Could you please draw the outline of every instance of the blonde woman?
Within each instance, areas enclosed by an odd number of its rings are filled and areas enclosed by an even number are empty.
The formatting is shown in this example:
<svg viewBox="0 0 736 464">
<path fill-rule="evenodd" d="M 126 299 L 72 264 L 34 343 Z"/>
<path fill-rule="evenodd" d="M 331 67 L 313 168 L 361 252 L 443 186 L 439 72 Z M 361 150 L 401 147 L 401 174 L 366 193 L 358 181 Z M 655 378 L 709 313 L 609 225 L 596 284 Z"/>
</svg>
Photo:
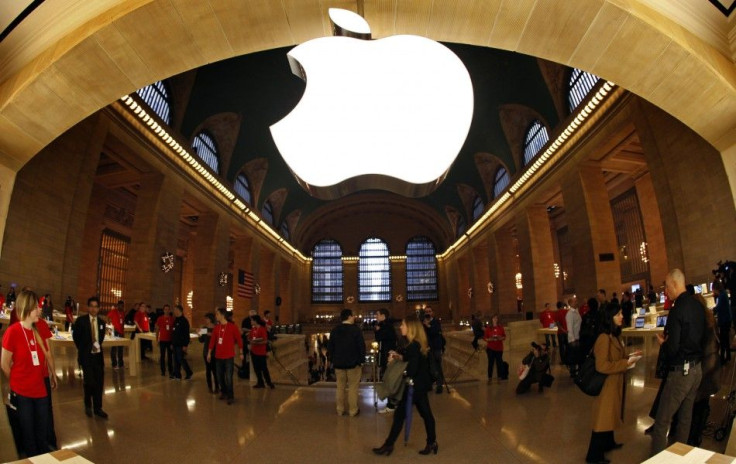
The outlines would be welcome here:
<svg viewBox="0 0 736 464">
<path fill-rule="evenodd" d="M 406 338 L 407 344 L 402 355 L 392 350 L 389 354 L 390 359 L 402 359 L 408 363 L 405 376 L 413 381 L 413 397 L 412 402 L 416 407 L 424 422 L 427 437 L 425 448 L 418 453 L 424 455 L 432 453 L 437 454 L 438 446 L 436 441 L 435 422 L 428 399 L 428 393 L 432 387 L 432 381 L 430 376 L 429 357 L 429 348 L 425 330 L 423 325 L 416 316 L 412 315 L 405 318 L 402 322 L 400 328 L 402 336 Z M 405 388 L 403 397 L 397 406 L 394 414 L 391 430 L 383 445 L 378 448 L 373 448 L 374 453 L 380 455 L 391 455 L 393 447 L 403 427 L 406 415 L 406 405 L 408 388 Z"/>
<path fill-rule="evenodd" d="M 17 296 L 16 307 L 19 317 L 19 323 L 10 325 L 3 336 L 0 364 L 4 373 L 10 380 L 10 404 L 17 414 L 20 431 L 21 454 L 30 457 L 53 451 L 54 447 L 49 442 L 49 432 L 51 425 L 50 396 L 47 390 L 44 378 L 49 369 L 47 362 L 47 349 L 33 325 L 39 318 L 40 310 L 36 293 L 25 289 Z M 50 379 L 52 388 L 56 386 L 56 379 L 54 375 Z"/>
</svg>

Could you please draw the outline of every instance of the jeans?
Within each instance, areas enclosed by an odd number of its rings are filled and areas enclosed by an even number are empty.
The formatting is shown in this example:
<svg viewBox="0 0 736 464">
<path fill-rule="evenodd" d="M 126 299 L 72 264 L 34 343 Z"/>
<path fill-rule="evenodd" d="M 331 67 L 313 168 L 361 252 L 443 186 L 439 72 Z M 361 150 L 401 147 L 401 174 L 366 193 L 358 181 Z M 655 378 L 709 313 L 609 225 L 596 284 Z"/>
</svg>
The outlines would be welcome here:
<svg viewBox="0 0 736 464">
<path fill-rule="evenodd" d="M 17 416 L 20 429 L 22 448 L 19 452 L 23 453 L 27 457 L 37 456 L 55 450 L 48 441 L 48 432 L 50 425 L 49 407 L 50 397 L 48 396 L 41 398 L 31 398 L 12 393 L 11 402 L 16 408 Z"/>
<path fill-rule="evenodd" d="M 111 363 L 112 367 L 124 367 L 123 354 L 124 347 L 120 346 L 110 347 L 110 351 Z M 116 337 L 122 337 L 125 335 L 117 331 L 113 331 Z"/>
<path fill-rule="evenodd" d="M 350 369 L 343 369 L 335 368 L 336 379 L 337 383 L 336 400 L 336 409 L 338 414 L 343 414 L 345 411 L 345 392 L 347 387 L 348 412 L 351 416 L 358 414 L 358 391 L 362 370 L 362 366 L 357 366 Z"/>
<path fill-rule="evenodd" d="M 49 424 L 47 436 L 47 441 L 52 449 L 57 450 L 58 446 L 53 417 L 52 396 L 51 397 L 52 391 L 50 380 L 49 377 L 44 377 L 44 380 L 48 397 L 48 410 Z"/>
<path fill-rule="evenodd" d="M 265 384 L 272 386 L 273 385 L 271 380 L 270 375 L 267 364 L 267 356 L 256 355 L 251 351 L 251 357 L 253 364 L 254 371 L 257 377 L 257 385 L 264 385 L 264 378 L 265 380 Z"/>
<path fill-rule="evenodd" d="M 433 373 L 435 377 L 436 382 L 437 390 L 441 392 L 442 387 L 445 383 L 444 373 L 443 375 L 442 360 L 443 354 L 442 349 L 432 349 L 431 352 L 433 359 L 432 361 L 433 365 L 431 366 L 434 371 Z"/>
<path fill-rule="evenodd" d="M 167 371 L 170 376 L 173 375 L 172 364 L 172 359 L 173 355 L 171 341 L 159 341 L 160 355 L 160 364 L 161 374 L 165 375 Z M 167 363 L 168 361 L 168 369 L 166 369 Z"/>
<path fill-rule="evenodd" d="M 553 347 L 555 348 L 557 347 L 556 343 L 556 339 L 557 337 L 551 334 L 545 334 L 546 345 L 549 347 Z"/>
<path fill-rule="evenodd" d="M 206 379 L 209 391 L 218 392 L 220 389 L 220 385 L 219 380 L 216 373 L 216 361 L 213 357 L 210 362 L 207 362 L 207 357 L 205 353 L 204 358 L 204 363 L 206 370 Z"/>
<path fill-rule="evenodd" d="M 215 361 L 217 378 L 220 386 L 220 393 L 230 399 L 234 399 L 233 384 L 233 368 L 234 362 L 233 358 L 228 358 L 226 359 L 216 359 Z"/>
<path fill-rule="evenodd" d="M 720 346 L 719 351 L 721 362 L 730 361 L 731 357 L 731 352 L 730 348 L 731 344 L 730 335 L 730 325 L 725 326 L 719 326 L 719 338 Z"/>
<path fill-rule="evenodd" d="M 690 367 L 688 375 L 683 375 L 681 368 L 668 372 L 667 381 L 664 387 L 656 416 L 652 437 L 651 456 L 655 455 L 665 449 L 667 444 L 667 433 L 674 415 L 678 414 L 678 424 L 674 439 L 682 443 L 687 443 L 691 425 L 693 407 L 698 388 L 702 377 L 702 362 Z"/>
<path fill-rule="evenodd" d="M 568 352 L 568 334 L 565 332 L 558 332 L 557 336 L 559 344 L 560 360 L 561 364 L 568 364 L 567 360 Z"/>
<path fill-rule="evenodd" d="M 507 377 L 501 377 L 501 365 L 503 361 L 503 351 L 499 351 L 488 349 L 486 349 L 486 353 L 488 360 L 487 370 L 487 374 L 489 381 L 492 377 L 493 369 L 494 364 L 496 364 L 497 375 L 499 379 L 505 378 Z"/>
<path fill-rule="evenodd" d="M 181 369 L 183 368 L 186 374 L 187 379 L 192 376 L 193 372 L 188 363 L 185 357 L 184 346 L 173 346 L 173 356 L 174 360 L 173 373 L 174 377 L 181 378 Z"/>
<path fill-rule="evenodd" d="M 435 420 L 433 416 L 426 391 L 414 391 L 413 396 L 413 404 L 417 409 L 424 422 L 426 435 L 426 444 L 432 444 L 436 442 Z M 406 416 L 407 408 L 406 404 L 409 387 L 407 387 L 401 400 L 398 404 L 395 410 L 392 425 L 388 436 L 385 441 L 384 445 L 392 446 L 398 438 L 404 424 Z"/>
</svg>

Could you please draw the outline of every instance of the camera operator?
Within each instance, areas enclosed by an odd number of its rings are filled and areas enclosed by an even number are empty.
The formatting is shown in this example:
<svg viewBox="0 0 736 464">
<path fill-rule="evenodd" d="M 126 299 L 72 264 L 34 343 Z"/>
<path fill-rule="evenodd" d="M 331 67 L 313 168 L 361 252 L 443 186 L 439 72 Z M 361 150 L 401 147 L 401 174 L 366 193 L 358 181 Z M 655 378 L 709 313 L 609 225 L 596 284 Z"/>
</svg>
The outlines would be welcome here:
<svg viewBox="0 0 736 464">
<path fill-rule="evenodd" d="M 550 364 L 547 345 L 545 344 L 540 345 L 534 342 L 531 342 L 532 349 L 528 355 L 522 361 L 523 365 L 529 366 L 529 371 L 526 377 L 520 381 L 516 389 L 516 394 L 521 394 L 525 393 L 530 389 L 532 384 L 537 383 L 539 386 L 539 393 L 543 392 L 543 386 L 541 382 L 543 375 L 550 370 Z"/>
<path fill-rule="evenodd" d="M 424 310 L 422 321 L 426 331 L 431 354 L 430 359 L 430 370 L 434 381 L 436 381 L 436 387 L 435 392 L 439 394 L 442 393 L 442 389 L 445 382 L 442 366 L 442 359 L 444 348 L 444 338 L 442 334 L 441 324 L 439 320 L 433 317 L 433 311 L 431 307 L 427 306 Z"/>
</svg>

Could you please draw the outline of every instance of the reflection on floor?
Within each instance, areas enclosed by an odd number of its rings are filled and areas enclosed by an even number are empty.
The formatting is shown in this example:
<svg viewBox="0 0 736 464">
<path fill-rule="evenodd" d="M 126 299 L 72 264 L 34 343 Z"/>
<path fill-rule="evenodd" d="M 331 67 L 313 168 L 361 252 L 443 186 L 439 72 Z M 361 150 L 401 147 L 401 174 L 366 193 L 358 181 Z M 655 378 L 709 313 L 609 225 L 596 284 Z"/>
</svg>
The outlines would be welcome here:
<svg viewBox="0 0 736 464">
<path fill-rule="evenodd" d="M 361 388 L 361 414 L 356 417 L 338 417 L 335 413 L 333 387 L 280 385 L 274 390 L 252 390 L 248 381 L 236 380 L 235 403 L 229 406 L 207 391 L 199 348 L 195 342 L 191 361 L 196 373 L 192 381 L 175 381 L 161 376 L 157 361 L 142 362 L 141 376 L 134 377 L 110 369 L 107 360 L 104 408 L 110 415 L 109 421 L 87 418 L 83 412 L 81 380 L 73 370 L 75 353 L 57 354 L 57 365 L 64 378 L 53 399 L 59 444 L 96 463 L 165 462 L 229 463 L 240 462 L 278 463 L 322 463 L 326 461 L 349 463 L 374 463 L 382 458 L 394 463 L 426 461 L 462 463 L 544 463 L 583 462 L 590 434 L 590 407 L 593 400 L 578 391 L 563 368 L 555 364 L 553 370 L 556 380 L 551 388 L 539 394 L 535 388 L 521 397 L 514 394 L 515 380 L 487 384 L 477 382 L 454 385 L 453 394 L 431 394 L 430 400 L 437 422 L 438 456 L 419 456 L 416 452 L 424 446 L 425 435 L 421 419 L 416 413 L 408 445 L 399 444 L 389 458 L 373 456 L 370 448 L 381 444 L 390 429 L 391 414 L 376 414 L 372 389 L 369 383 Z M 626 446 L 607 455 L 615 463 L 639 463 L 648 457 L 650 438 L 642 433 L 653 421 L 646 416 L 660 382 L 652 376 L 656 358 L 650 356 L 630 373 L 627 387 L 625 423 L 616 433 L 616 439 Z M 725 407 L 723 399 L 713 398 L 711 419 L 720 423 Z M 726 442 L 706 438 L 702 447 L 723 453 Z M 513 370 L 526 352 L 506 352 L 505 356 Z M 725 369 L 723 392 L 728 392 L 732 372 Z M 453 368 L 447 368 L 448 379 L 454 374 Z"/>
</svg>

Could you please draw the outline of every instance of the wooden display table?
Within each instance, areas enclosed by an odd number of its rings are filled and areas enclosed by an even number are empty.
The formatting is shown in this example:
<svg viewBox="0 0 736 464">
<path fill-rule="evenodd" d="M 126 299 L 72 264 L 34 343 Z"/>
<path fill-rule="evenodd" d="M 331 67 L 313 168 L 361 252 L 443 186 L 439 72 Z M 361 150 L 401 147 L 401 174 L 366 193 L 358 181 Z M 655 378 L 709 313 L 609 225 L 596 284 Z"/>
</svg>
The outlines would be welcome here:
<svg viewBox="0 0 736 464">
<path fill-rule="evenodd" d="M 114 338 L 106 337 L 102 344 L 103 354 L 106 355 L 110 347 L 120 346 L 128 348 L 128 361 L 126 364 L 129 370 L 131 376 L 137 376 L 138 367 L 135 361 L 139 356 L 138 345 L 127 338 Z M 59 332 L 59 334 L 49 339 L 49 345 L 50 349 L 69 348 L 76 350 L 71 334 L 67 332 Z"/>
<path fill-rule="evenodd" d="M 696 464 L 701 463 L 706 464 L 729 464 L 736 463 L 736 458 L 717 453 L 677 442 L 665 450 L 645 461 L 641 464 Z"/>
</svg>

